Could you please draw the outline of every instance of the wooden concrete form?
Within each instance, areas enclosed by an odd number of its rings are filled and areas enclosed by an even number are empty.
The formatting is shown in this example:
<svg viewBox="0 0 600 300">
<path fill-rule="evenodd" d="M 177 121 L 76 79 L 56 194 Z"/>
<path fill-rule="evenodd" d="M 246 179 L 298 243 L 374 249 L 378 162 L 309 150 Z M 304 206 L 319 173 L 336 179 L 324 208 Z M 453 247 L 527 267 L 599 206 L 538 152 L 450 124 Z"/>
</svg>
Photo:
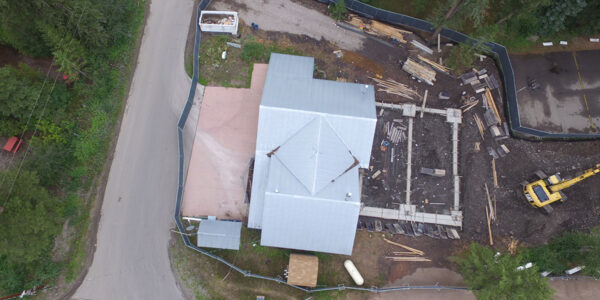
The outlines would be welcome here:
<svg viewBox="0 0 600 300">
<path fill-rule="evenodd" d="M 406 199 L 405 204 L 400 204 L 399 210 L 370 207 L 363 207 L 359 215 L 363 216 L 387 219 L 418 222 L 462 227 L 462 213 L 460 210 L 460 176 L 458 172 L 458 134 L 459 126 L 462 122 L 462 115 L 460 110 L 450 108 L 446 109 L 439 109 L 420 107 L 413 104 L 393 104 L 377 102 L 375 107 L 391 109 L 402 110 L 404 116 L 408 116 L 409 123 L 408 128 L 407 170 Z M 453 182 L 454 186 L 453 191 L 453 204 L 449 215 L 416 212 L 416 207 L 410 204 L 412 167 L 412 135 L 413 119 L 416 111 L 423 113 L 430 113 L 446 117 L 446 122 L 451 123 L 452 133 L 452 166 Z"/>
<path fill-rule="evenodd" d="M 254 155 L 258 121 L 258 113 L 268 64 L 256 64 L 253 70 L 251 86 L 249 89 L 238 88 L 206 87 L 204 94 L 186 180 L 182 206 L 182 215 L 186 217 L 194 217 L 215 216 L 220 219 L 246 220 L 248 212 L 248 204 L 246 200 L 246 192 L 249 167 L 251 160 Z"/>
<path fill-rule="evenodd" d="M 407 162 L 406 195 L 406 205 L 410 205 L 411 182 L 412 172 L 412 150 L 413 128 L 413 118 L 409 117 L 408 120 L 408 130 L 407 153 Z"/>
<path fill-rule="evenodd" d="M 452 211 L 451 215 L 420 212 L 416 212 L 416 205 L 410 205 L 400 204 L 399 209 L 395 209 L 372 207 L 362 207 L 360 211 L 360 216 L 371 217 L 384 219 L 401 221 L 425 223 L 435 224 L 458 227 L 462 227 L 462 212 L 458 211 Z"/>
</svg>

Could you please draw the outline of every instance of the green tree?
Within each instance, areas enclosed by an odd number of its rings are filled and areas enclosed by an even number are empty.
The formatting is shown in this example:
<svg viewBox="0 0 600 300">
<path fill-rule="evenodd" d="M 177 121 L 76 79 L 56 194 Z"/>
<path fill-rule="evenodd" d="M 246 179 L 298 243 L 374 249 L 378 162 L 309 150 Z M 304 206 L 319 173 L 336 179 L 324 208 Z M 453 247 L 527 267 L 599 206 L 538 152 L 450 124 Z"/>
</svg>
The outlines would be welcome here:
<svg viewBox="0 0 600 300">
<path fill-rule="evenodd" d="M 462 73 L 467 70 L 471 68 L 475 60 L 475 48 L 471 46 L 464 44 L 460 44 L 457 46 L 455 46 L 450 50 L 449 55 L 445 62 L 448 66 L 458 74 Z"/>
<path fill-rule="evenodd" d="M 11 66 L 0 68 L 0 135 L 13 135 L 20 134 L 31 115 L 30 130 L 41 114 L 44 103 L 48 100 L 46 117 L 51 118 L 60 118 L 64 116 L 65 107 L 68 102 L 69 96 L 64 83 L 57 83 L 50 94 L 52 82 L 48 82 L 44 86 L 40 75 L 25 65 L 20 65 L 18 69 Z"/>
<path fill-rule="evenodd" d="M 578 15 L 587 6 L 587 2 L 584 0 L 559 0 L 553 2 L 551 5 L 542 7 L 539 13 L 540 19 L 540 28 L 539 30 L 542 35 L 550 35 L 566 29 L 566 22 L 568 17 L 572 17 Z"/>
<path fill-rule="evenodd" d="M 526 269 L 518 270 L 518 267 L 526 263 L 520 255 L 500 254 L 495 254 L 493 250 L 476 243 L 473 243 L 468 251 L 459 257 L 455 257 L 454 259 L 463 278 L 469 289 L 473 290 L 479 299 L 521 299 L 525 300 L 542 299 L 549 299 L 552 294 L 552 290 L 550 289 L 546 278 L 541 277 L 536 266 Z"/>
<path fill-rule="evenodd" d="M 43 264 L 49 263 L 49 254 L 52 249 L 54 236 L 60 231 L 62 219 L 61 214 L 61 203 L 40 186 L 36 174 L 28 171 L 21 171 L 13 185 L 9 184 L 16 175 L 14 171 L 7 174 L 9 183 L 5 183 L 0 189 L 2 202 L 6 201 L 0 216 L 0 265 L 3 274 L 11 274 L 12 278 L 0 282 L 7 286 L 0 286 L 0 289 L 13 290 L 17 281 L 22 286 L 38 283 L 49 275 Z M 12 193 L 8 196 L 12 186 Z"/>
<path fill-rule="evenodd" d="M 332 4 L 331 13 L 332 17 L 337 20 L 343 20 L 347 11 L 345 0 L 337 0 L 336 4 Z"/>
</svg>

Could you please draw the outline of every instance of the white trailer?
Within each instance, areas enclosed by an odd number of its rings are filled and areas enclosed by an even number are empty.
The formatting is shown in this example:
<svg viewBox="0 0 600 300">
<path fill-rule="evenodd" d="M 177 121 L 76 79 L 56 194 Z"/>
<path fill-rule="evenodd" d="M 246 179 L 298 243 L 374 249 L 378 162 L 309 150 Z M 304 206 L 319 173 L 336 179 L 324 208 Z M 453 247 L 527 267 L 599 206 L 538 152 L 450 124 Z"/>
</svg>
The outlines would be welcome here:
<svg viewBox="0 0 600 300">
<path fill-rule="evenodd" d="M 206 32 L 229 33 L 233 35 L 237 35 L 239 21 L 237 12 L 227 11 L 202 11 L 199 20 L 199 25 L 201 30 Z"/>
</svg>

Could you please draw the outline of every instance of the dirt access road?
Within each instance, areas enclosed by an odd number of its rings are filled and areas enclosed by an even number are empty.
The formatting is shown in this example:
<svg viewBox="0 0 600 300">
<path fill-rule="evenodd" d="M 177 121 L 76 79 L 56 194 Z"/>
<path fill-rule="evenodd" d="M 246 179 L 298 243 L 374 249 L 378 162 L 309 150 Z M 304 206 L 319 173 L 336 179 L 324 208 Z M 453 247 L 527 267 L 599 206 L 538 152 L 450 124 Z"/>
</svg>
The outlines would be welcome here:
<svg viewBox="0 0 600 300">
<path fill-rule="evenodd" d="M 184 50 L 190 17 L 195 10 L 192 0 L 169 1 L 165 0 L 152 0 L 138 59 L 138 63 L 131 86 L 103 202 L 95 252 L 92 264 L 83 282 L 72 298 L 77 299 L 182 299 L 183 295 L 177 285 L 171 269 L 168 255 L 169 229 L 175 227 L 172 218 L 177 187 L 178 151 L 176 133 L 177 120 L 187 98 L 191 81 L 184 70 Z"/>
<path fill-rule="evenodd" d="M 336 26 L 335 20 L 327 16 L 316 10 L 310 9 L 298 3 L 291 1 L 240 0 L 229 0 L 227 1 L 213 1 L 209 8 L 217 10 L 229 10 L 238 11 L 241 20 L 248 24 L 254 23 L 258 24 L 260 29 L 271 31 L 278 31 L 309 36 L 318 40 L 325 39 L 340 46 L 343 49 L 356 51 L 361 49 L 366 38 L 357 33 L 351 32 Z"/>
</svg>

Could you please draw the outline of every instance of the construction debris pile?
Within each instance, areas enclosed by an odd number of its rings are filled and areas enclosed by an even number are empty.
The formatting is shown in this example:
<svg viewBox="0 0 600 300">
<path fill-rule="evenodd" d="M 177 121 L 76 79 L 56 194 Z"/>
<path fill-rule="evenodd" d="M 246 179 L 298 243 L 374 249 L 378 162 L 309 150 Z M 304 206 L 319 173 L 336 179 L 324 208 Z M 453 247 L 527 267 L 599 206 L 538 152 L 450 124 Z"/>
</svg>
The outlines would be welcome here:
<svg viewBox="0 0 600 300">
<path fill-rule="evenodd" d="M 201 21 L 202 24 L 208 24 L 229 25 L 234 25 L 235 23 L 235 17 L 231 15 L 224 16 L 220 15 L 205 15 L 203 19 Z"/>
<path fill-rule="evenodd" d="M 486 133 L 490 134 L 495 143 L 485 148 L 493 159 L 504 157 L 511 151 L 503 144 L 498 144 L 499 141 L 509 138 L 510 134 L 508 124 L 502 120 L 500 113 L 493 96 L 492 91 L 498 89 L 498 84 L 493 75 L 488 76 L 486 69 L 478 70 L 474 70 L 466 73 L 460 76 L 463 85 L 469 85 L 473 87 L 475 93 L 480 95 L 482 105 L 484 109 L 484 113 L 480 116 L 477 112 L 472 115 L 481 137 L 482 141 L 485 141 Z M 463 113 L 471 109 L 479 103 L 479 99 L 472 96 L 468 98 L 463 95 L 461 108 Z M 478 152 L 481 143 L 477 142 L 475 148 Z"/>
</svg>

